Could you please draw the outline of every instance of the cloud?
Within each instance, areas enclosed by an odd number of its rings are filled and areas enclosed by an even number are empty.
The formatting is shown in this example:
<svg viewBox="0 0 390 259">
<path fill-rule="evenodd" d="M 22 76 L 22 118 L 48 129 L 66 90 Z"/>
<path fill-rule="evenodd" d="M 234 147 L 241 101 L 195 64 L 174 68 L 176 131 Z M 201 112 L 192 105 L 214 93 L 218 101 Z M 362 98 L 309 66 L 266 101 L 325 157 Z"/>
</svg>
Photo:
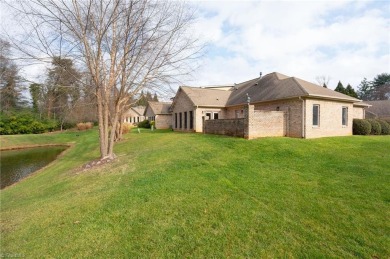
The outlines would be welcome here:
<svg viewBox="0 0 390 259">
<path fill-rule="evenodd" d="M 268 73 L 275 71 L 298 77 L 314 82 L 317 76 L 324 75 L 331 77 L 331 88 L 335 88 L 339 79 L 345 84 L 351 83 L 355 88 L 364 77 L 371 78 L 380 73 L 390 71 L 389 45 L 389 20 L 386 15 L 386 10 L 390 7 L 387 2 L 320 1 L 310 2 L 285 1 L 281 2 L 229 2 L 214 1 L 198 3 L 202 17 L 196 25 L 196 30 L 202 37 L 210 42 L 209 52 L 205 59 L 203 68 L 199 73 L 199 82 L 228 83 L 232 81 L 247 80 L 256 77 L 260 71 Z M 231 81 L 223 81 L 230 78 Z"/>
</svg>

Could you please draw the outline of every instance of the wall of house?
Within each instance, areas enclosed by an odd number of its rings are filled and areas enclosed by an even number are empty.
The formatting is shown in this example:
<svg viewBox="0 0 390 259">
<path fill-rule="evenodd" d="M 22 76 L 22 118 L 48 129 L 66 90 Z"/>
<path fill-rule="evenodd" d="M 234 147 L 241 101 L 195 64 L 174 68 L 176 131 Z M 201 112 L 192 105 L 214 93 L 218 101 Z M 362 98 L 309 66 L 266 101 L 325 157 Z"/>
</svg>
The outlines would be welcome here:
<svg viewBox="0 0 390 259">
<path fill-rule="evenodd" d="M 206 115 L 209 114 L 211 115 L 211 119 L 210 117 L 209 120 L 214 120 L 215 113 L 216 114 L 218 114 L 218 119 L 225 119 L 226 117 L 226 112 L 224 108 L 220 108 L 202 107 L 197 107 L 196 109 L 195 116 L 195 120 L 194 124 L 195 132 L 203 132 L 203 120 L 207 120 Z"/>
<path fill-rule="evenodd" d="M 352 135 L 352 121 L 354 116 L 353 103 L 348 103 L 329 100 L 310 99 L 306 99 L 305 104 L 306 115 L 305 124 L 305 138 L 313 138 L 333 136 L 345 136 Z M 313 105 L 319 105 L 319 126 L 313 126 Z M 347 125 L 345 126 L 342 125 L 342 108 L 347 106 L 348 112 Z"/>
<path fill-rule="evenodd" d="M 123 117 L 123 122 L 128 123 L 137 123 L 142 121 L 145 120 L 145 116 L 141 116 L 133 111 L 131 110 L 130 110 L 124 114 Z"/>
<path fill-rule="evenodd" d="M 239 137 L 244 137 L 244 118 L 240 118 L 242 119 L 227 119 L 209 120 L 205 120 L 204 132 L 208 134 L 212 134 L 225 135 Z"/>
<path fill-rule="evenodd" d="M 155 125 L 156 129 L 168 129 L 172 128 L 172 115 L 170 114 L 160 114 L 155 116 Z"/>
<path fill-rule="evenodd" d="M 265 111 L 255 110 L 253 104 L 245 108 L 244 112 L 245 116 L 245 120 L 247 124 L 246 127 L 246 131 L 244 135 L 245 138 L 250 139 L 258 138 L 263 137 L 286 136 L 286 124 L 287 126 L 286 116 L 287 112 L 281 111 Z"/>
<path fill-rule="evenodd" d="M 353 110 L 353 119 L 364 119 L 365 117 L 365 111 L 363 107 L 355 107 L 354 105 Z"/>
<path fill-rule="evenodd" d="M 296 98 L 294 99 L 284 100 L 269 102 L 260 103 L 254 104 L 254 109 L 264 111 L 283 111 L 287 113 L 285 114 L 287 123 L 285 126 L 286 133 L 285 131 L 286 136 L 293 137 L 297 137 L 302 138 L 302 105 L 303 101 Z M 235 118 L 237 114 L 239 118 L 244 116 L 244 111 L 243 113 L 244 106 L 236 106 L 234 107 L 228 107 L 226 113 L 226 118 Z"/>
<path fill-rule="evenodd" d="M 192 111 L 194 115 L 196 113 L 195 108 L 192 102 L 183 92 L 184 91 L 179 91 L 176 96 L 175 99 L 175 103 L 173 107 L 171 121 L 172 129 L 176 131 L 194 131 L 194 129 L 190 129 L 190 119 L 189 112 Z M 184 113 L 187 112 L 187 128 L 183 127 L 185 126 L 185 118 Z M 181 128 L 180 125 L 180 112 L 181 114 Z M 177 118 L 177 126 L 176 123 L 176 119 L 174 118 Z M 194 124 L 195 126 L 195 121 Z"/>
</svg>

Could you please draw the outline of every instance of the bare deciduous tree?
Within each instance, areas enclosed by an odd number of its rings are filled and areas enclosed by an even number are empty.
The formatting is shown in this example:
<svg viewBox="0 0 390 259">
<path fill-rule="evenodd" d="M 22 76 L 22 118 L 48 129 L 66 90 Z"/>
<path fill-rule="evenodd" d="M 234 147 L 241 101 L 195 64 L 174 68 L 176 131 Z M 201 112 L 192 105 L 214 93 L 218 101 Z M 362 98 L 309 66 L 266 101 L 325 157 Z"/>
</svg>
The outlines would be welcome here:
<svg viewBox="0 0 390 259">
<path fill-rule="evenodd" d="M 12 7 L 19 13 L 23 15 L 23 21 L 33 28 L 18 41 L 19 50 L 31 59 L 40 60 L 55 56 L 64 57 L 71 57 L 75 60 L 83 63 L 91 77 L 97 101 L 101 159 L 111 159 L 115 156 L 113 151 L 115 135 L 115 131 L 119 122 L 121 113 L 131 99 L 136 96 L 145 88 L 151 89 L 155 92 L 160 92 L 165 89 L 169 89 L 169 85 L 180 77 L 188 74 L 193 68 L 193 63 L 199 55 L 201 47 L 188 29 L 194 19 L 194 13 L 186 4 L 177 1 L 121 0 L 86 0 L 82 1 L 33 0 L 20 2 Z"/>
</svg>

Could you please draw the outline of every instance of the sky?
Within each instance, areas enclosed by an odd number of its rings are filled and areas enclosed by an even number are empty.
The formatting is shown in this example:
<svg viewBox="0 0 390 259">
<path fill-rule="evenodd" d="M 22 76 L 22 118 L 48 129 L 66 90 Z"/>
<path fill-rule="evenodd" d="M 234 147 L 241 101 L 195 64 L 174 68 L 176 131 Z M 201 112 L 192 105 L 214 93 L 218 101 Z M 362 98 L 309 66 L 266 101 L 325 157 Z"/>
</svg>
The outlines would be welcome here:
<svg viewBox="0 0 390 259">
<path fill-rule="evenodd" d="M 260 72 L 264 75 L 269 73 L 276 72 L 300 78 L 318 84 L 318 76 L 328 79 L 328 88 L 334 89 L 340 79 L 344 86 L 350 85 L 356 89 L 364 77 L 371 80 L 380 73 L 390 73 L 390 1 L 249 1 L 191 1 L 188 3 L 198 9 L 198 18 L 191 29 L 202 41 L 208 43 L 204 54 L 200 60 L 200 67 L 194 74 L 192 80 L 182 83 L 190 86 L 222 85 L 238 83 L 258 77 Z M 36 65 L 26 67 L 22 73 L 33 81 L 36 76 L 45 71 L 44 67 Z M 12 26 L 12 20 L 7 18 L 0 1 L 0 14 L 3 27 Z"/>
<path fill-rule="evenodd" d="M 206 53 L 201 61 L 201 66 L 190 85 L 206 85 L 239 83 L 259 76 L 260 71 L 264 75 L 269 73 L 276 72 L 300 78 L 318 84 L 318 77 L 329 79 L 328 88 L 334 89 L 340 79 L 345 87 L 348 83 L 356 89 L 365 76 L 369 81 L 381 73 L 390 73 L 390 1 L 202 1 L 191 3 L 198 7 L 200 15 L 194 27 L 194 31 L 200 35 L 202 39 L 208 42 Z"/>
</svg>

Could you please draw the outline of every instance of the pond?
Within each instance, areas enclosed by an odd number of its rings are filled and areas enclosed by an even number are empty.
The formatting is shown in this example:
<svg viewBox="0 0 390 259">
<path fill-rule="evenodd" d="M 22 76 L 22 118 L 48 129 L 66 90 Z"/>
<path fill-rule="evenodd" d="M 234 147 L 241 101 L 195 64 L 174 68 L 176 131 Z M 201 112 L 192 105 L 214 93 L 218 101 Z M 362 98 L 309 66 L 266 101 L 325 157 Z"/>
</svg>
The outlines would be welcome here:
<svg viewBox="0 0 390 259">
<path fill-rule="evenodd" d="M 19 181 L 30 174 L 36 171 L 45 166 L 56 159 L 59 154 L 67 148 L 66 146 L 48 146 L 44 147 L 38 147 L 21 149 L 1 151 L 0 162 L 0 169 L 1 189 L 14 183 Z"/>
</svg>

